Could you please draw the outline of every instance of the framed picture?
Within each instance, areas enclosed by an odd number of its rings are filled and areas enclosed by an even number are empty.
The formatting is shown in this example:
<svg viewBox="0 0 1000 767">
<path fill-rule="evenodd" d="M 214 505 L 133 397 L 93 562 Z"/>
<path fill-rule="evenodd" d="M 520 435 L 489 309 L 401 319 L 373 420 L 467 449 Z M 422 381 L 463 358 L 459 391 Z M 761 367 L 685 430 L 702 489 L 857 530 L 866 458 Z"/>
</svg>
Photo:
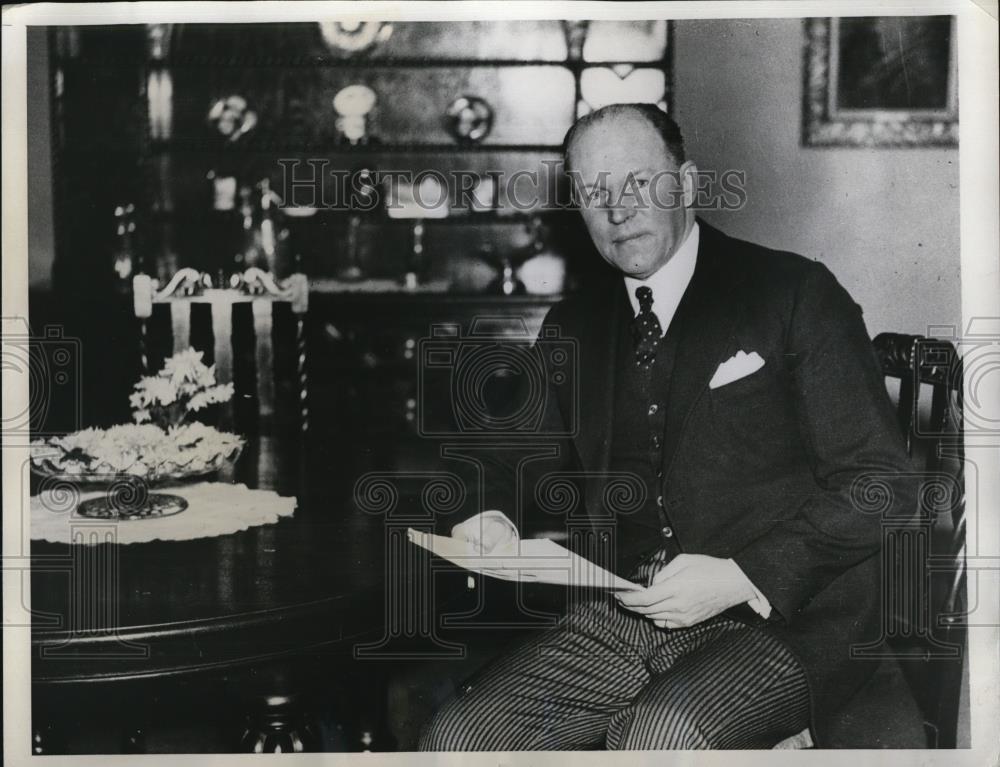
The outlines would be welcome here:
<svg viewBox="0 0 1000 767">
<path fill-rule="evenodd" d="M 898 16 L 894 17 L 806 18 L 805 87 L 803 139 L 806 146 L 958 146 L 957 64 L 955 16 Z"/>
</svg>

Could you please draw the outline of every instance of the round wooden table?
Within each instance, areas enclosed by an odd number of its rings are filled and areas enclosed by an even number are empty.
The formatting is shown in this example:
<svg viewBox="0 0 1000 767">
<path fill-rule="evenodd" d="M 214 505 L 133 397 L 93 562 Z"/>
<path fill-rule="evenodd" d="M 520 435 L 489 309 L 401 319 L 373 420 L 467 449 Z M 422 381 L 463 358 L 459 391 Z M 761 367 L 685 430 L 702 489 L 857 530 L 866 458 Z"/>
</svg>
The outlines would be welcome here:
<svg viewBox="0 0 1000 767">
<path fill-rule="evenodd" d="M 135 544 L 66 545 L 32 541 L 32 667 L 35 752 L 59 751 L 59 730 L 91 725 L 75 724 L 74 714 L 109 707 L 112 697 L 128 710 L 112 715 L 134 720 L 123 748 L 141 751 L 144 710 L 152 699 L 174 707 L 186 705 L 173 691 L 191 689 L 195 698 L 209 697 L 225 686 L 227 706 L 242 706 L 243 750 L 311 750 L 317 742 L 303 713 L 302 689 L 338 684 L 359 694 L 377 683 L 379 661 L 453 651 L 434 637 L 432 595 L 420 573 L 429 574 L 429 561 L 404 541 L 408 526 L 432 529 L 435 517 L 419 503 L 380 494 L 378 483 L 359 503 L 354 497 L 358 472 L 343 470 L 337 448 L 292 440 L 252 439 L 231 472 L 215 481 L 235 481 L 298 498 L 294 516 L 233 534 L 185 541 L 159 541 Z M 395 484 L 391 474 L 382 480 L 382 490 Z"/>
</svg>

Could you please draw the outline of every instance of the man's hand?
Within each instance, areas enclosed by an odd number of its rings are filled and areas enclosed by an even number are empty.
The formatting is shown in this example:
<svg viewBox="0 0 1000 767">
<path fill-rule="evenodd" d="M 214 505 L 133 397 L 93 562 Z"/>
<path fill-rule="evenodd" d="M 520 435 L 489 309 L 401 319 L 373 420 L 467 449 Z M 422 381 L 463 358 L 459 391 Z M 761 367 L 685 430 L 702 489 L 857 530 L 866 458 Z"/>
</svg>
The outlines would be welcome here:
<svg viewBox="0 0 1000 767">
<path fill-rule="evenodd" d="M 730 560 L 695 554 L 680 554 L 655 574 L 651 585 L 644 590 L 621 592 L 615 595 L 623 607 L 651 619 L 659 627 L 672 629 L 692 626 L 719 614 L 732 607 L 754 598 L 756 594 L 750 582 L 740 568 Z"/>
<path fill-rule="evenodd" d="M 472 543 L 478 553 L 485 555 L 490 553 L 499 548 L 517 543 L 518 537 L 516 527 L 502 513 L 494 511 L 487 511 L 472 517 L 454 526 L 451 532 L 451 537 Z"/>
</svg>

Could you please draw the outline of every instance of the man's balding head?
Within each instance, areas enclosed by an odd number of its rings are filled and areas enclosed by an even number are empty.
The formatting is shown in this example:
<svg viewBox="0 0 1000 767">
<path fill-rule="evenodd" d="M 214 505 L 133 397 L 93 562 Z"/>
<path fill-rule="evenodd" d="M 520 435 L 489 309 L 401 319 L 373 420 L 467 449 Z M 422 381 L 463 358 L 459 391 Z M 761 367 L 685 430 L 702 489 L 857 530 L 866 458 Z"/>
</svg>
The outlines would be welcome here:
<svg viewBox="0 0 1000 767">
<path fill-rule="evenodd" d="M 576 138 L 589 127 L 610 119 L 626 117 L 633 117 L 646 121 L 661 137 L 669 155 L 679 168 L 686 160 L 686 156 L 683 139 L 680 129 L 675 121 L 655 105 L 643 103 L 625 103 L 608 105 L 586 115 L 575 122 L 568 131 L 563 142 L 563 154 L 565 167 L 571 167 L 570 152 Z"/>
</svg>

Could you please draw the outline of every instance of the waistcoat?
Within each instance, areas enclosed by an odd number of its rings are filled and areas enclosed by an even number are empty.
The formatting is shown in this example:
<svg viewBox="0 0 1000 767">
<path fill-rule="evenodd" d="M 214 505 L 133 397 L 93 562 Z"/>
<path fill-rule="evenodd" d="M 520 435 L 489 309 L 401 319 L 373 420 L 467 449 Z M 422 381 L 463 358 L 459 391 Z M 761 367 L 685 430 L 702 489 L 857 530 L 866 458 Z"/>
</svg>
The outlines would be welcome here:
<svg viewBox="0 0 1000 767">
<path fill-rule="evenodd" d="M 678 553 L 676 537 L 664 510 L 663 487 L 663 450 L 667 403 L 671 374 L 676 353 L 676 333 L 666 333 L 657 345 L 655 362 L 647 369 L 642 369 L 634 361 L 634 344 L 631 334 L 631 322 L 621 321 L 617 346 L 610 467 L 611 472 L 632 474 L 644 491 L 645 501 L 635 511 L 616 513 L 613 531 L 615 558 L 613 568 L 619 575 L 626 576 L 645 555 L 660 548 L 666 548 L 671 555 Z"/>
</svg>

